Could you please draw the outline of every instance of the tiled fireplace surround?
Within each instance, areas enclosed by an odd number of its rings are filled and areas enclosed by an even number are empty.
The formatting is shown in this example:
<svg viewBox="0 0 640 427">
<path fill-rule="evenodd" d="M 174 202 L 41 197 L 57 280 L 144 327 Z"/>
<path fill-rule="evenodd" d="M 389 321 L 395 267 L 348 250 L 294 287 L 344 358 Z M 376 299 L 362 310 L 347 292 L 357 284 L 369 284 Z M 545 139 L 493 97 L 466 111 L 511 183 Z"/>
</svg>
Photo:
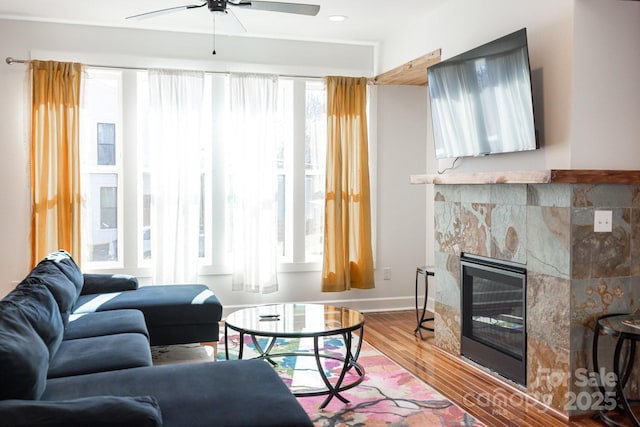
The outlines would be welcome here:
<svg viewBox="0 0 640 427">
<path fill-rule="evenodd" d="M 542 183 L 514 183 L 507 177 L 483 179 L 475 174 L 468 184 L 462 178 L 450 183 L 438 178 L 430 181 L 435 184 L 435 343 L 439 348 L 456 356 L 460 356 L 460 254 L 464 252 L 517 262 L 525 265 L 527 270 L 526 319 L 527 343 L 527 394 L 563 414 L 570 416 L 585 412 L 570 408 L 570 399 L 582 391 L 596 391 L 579 383 L 577 374 L 591 373 L 591 348 L 595 318 L 606 313 L 625 313 L 640 310 L 640 180 L 628 179 L 618 172 L 619 184 L 603 178 L 606 183 L 582 182 L 557 183 L 545 178 Z M 593 232 L 595 210 L 611 210 L 613 214 L 613 230 L 610 234 Z M 612 359 L 614 341 L 603 337 L 599 354 L 601 364 Z M 639 380 L 630 384 L 633 392 L 637 392 Z"/>
</svg>

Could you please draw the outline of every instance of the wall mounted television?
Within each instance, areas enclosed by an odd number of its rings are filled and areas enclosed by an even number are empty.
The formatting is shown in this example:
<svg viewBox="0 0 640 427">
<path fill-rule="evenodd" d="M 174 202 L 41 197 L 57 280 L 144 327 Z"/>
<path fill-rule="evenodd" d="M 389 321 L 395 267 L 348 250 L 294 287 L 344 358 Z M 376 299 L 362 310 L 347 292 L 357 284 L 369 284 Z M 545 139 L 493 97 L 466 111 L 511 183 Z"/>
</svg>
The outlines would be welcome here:
<svg viewBox="0 0 640 427">
<path fill-rule="evenodd" d="M 436 158 L 440 159 L 532 150 L 539 148 L 536 135 L 526 28 L 515 32 L 436 64 L 428 68 L 429 92 Z"/>
</svg>

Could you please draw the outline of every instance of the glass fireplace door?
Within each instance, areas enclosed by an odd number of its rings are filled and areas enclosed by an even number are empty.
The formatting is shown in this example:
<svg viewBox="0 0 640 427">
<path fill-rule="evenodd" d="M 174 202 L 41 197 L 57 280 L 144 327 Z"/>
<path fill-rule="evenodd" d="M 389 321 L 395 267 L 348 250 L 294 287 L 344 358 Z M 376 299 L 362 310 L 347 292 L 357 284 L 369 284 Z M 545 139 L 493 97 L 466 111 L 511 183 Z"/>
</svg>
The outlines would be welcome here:
<svg viewBox="0 0 640 427">
<path fill-rule="evenodd" d="M 526 270 L 518 264 L 504 262 L 492 259 L 464 254 L 461 259 L 462 275 L 462 328 L 461 351 L 464 356 L 517 382 L 524 385 L 526 381 Z"/>
</svg>

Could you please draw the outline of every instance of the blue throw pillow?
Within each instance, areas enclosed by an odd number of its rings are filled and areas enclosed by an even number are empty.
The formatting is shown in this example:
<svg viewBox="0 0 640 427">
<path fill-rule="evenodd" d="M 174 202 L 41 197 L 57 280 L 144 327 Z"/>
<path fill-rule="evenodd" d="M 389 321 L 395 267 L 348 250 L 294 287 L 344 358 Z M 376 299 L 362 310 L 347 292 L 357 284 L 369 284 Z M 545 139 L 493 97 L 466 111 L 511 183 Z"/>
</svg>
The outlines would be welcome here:
<svg viewBox="0 0 640 427">
<path fill-rule="evenodd" d="M 15 302 L 2 300 L 0 306 L 0 399 L 39 399 L 44 391 L 46 384 L 47 373 L 49 365 L 49 353 L 43 341 L 33 328 L 24 312 Z"/>
<path fill-rule="evenodd" d="M 130 397 L 112 396 L 95 396 L 62 401 L 34 401 L 14 400 L 0 401 L 0 422 L 13 427 L 22 427 L 38 425 L 50 427 L 60 427 L 87 426 L 98 427 L 117 426 L 128 427 L 132 426 L 141 427 L 157 427 L 162 426 L 162 418 L 159 405 L 155 397 L 145 396 Z"/>
</svg>

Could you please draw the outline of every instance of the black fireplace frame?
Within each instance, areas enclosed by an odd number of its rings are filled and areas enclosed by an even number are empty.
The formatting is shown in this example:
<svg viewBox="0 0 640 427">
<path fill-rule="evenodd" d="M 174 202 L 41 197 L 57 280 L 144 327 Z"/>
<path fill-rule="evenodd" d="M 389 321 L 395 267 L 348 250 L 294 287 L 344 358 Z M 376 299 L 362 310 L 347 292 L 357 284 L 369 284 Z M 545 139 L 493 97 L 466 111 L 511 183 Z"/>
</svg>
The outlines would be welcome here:
<svg viewBox="0 0 640 427">
<path fill-rule="evenodd" d="M 460 258 L 461 274 L 460 278 L 461 294 L 461 355 L 521 385 L 526 386 L 526 348 L 527 344 L 526 325 L 526 269 L 524 265 L 518 263 L 494 259 L 472 254 L 463 253 Z M 472 295 L 471 291 L 472 285 L 464 278 L 473 275 L 485 278 L 500 280 L 504 283 L 521 283 L 522 295 L 522 348 L 520 348 L 519 355 L 496 347 L 490 343 L 474 337 L 472 333 Z"/>
</svg>

